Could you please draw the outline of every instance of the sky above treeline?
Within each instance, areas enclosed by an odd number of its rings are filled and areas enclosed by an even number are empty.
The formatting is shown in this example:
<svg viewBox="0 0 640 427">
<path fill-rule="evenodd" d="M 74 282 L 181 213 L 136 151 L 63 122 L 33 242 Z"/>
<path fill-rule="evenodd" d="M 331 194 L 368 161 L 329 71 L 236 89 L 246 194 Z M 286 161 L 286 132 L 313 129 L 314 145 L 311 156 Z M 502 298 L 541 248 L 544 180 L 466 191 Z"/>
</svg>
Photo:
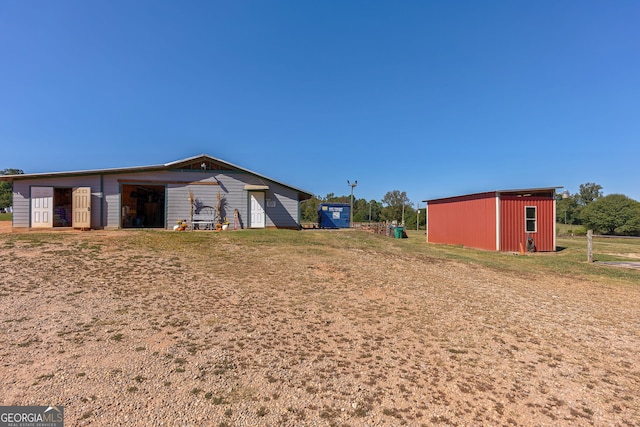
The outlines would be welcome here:
<svg viewBox="0 0 640 427">
<path fill-rule="evenodd" d="M 27 173 L 97 169 L 162 164 L 205 153 L 321 196 L 351 194 L 347 180 L 358 181 L 354 197 L 381 200 L 389 190 L 405 191 L 415 205 L 428 199 L 495 190 L 558 187 L 575 194 L 583 182 L 600 184 L 605 194 L 621 193 L 640 201 L 640 1 L 550 1 L 528 2 L 500 1 L 320 1 L 121 1 L 95 2 L 79 1 L 31 2 L 0 0 L 0 169 L 17 168 Z"/>
</svg>

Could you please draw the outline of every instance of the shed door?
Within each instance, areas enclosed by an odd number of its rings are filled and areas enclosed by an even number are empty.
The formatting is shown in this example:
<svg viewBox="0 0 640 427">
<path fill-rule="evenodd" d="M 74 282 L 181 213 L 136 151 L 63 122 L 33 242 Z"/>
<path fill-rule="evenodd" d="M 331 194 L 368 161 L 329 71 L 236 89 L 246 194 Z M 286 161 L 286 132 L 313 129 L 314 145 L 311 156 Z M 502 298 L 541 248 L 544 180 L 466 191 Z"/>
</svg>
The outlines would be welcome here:
<svg viewBox="0 0 640 427">
<path fill-rule="evenodd" d="M 73 201 L 72 206 L 72 219 L 73 217 L 72 226 L 75 228 L 91 228 L 91 187 L 74 187 L 72 197 Z"/>
<path fill-rule="evenodd" d="M 265 228 L 265 211 L 264 207 L 265 203 L 265 194 L 262 192 L 249 192 L 250 200 L 250 228 Z"/>
<path fill-rule="evenodd" d="M 54 190 L 53 187 L 31 187 L 31 227 L 40 228 L 53 227 L 53 194 Z"/>
</svg>

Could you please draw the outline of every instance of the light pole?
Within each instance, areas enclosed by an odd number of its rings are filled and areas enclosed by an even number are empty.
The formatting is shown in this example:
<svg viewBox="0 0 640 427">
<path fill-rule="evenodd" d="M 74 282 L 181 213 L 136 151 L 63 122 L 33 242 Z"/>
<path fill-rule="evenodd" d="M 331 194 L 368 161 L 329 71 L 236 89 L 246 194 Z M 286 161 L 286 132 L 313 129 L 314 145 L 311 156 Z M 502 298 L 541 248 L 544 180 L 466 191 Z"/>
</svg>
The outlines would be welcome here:
<svg viewBox="0 0 640 427">
<path fill-rule="evenodd" d="M 419 230 L 419 221 L 420 209 L 418 204 L 417 214 L 416 229 L 418 232 Z"/>
<path fill-rule="evenodd" d="M 352 227 L 353 219 L 353 197 L 354 187 L 358 186 L 357 185 L 357 180 L 355 180 L 352 184 L 348 179 L 347 182 L 348 184 L 351 188 L 350 207 L 350 227 Z"/>
<path fill-rule="evenodd" d="M 562 199 L 568 199 L 570 195 L 568 190 L 566 190 L 562 192 Z M 566 203 L 565 204 L 565 227 L 567 224 L 567 213 L 568 207 Z"/>
</svg>

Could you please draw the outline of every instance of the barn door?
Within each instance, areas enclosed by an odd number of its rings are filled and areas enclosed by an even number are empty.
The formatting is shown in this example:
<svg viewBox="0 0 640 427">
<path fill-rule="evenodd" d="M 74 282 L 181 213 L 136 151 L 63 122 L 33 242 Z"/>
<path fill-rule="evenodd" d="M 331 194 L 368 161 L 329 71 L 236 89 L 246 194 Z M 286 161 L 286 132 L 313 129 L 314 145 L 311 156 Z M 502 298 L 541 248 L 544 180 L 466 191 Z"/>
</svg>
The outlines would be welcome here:
<svg viewBox="0 0 640 427">
<path fill-rule="evenodd" d="M 74 187 L 72 194 L 72 224 L 73 228 L 78 228 L 87 229 L 91 228 L 91 187 Z"/>
<path fill-rule="evenodd" d="M 265 211 L 264 207 L 265 203 L 265 194 L 262 192 L 249 192 L 250 198 L 250 228 L 265 228 Z"/>
<path fill-rule="evenodd" d="M 40 228 L 53 227 L 53 194 L 54 190 L 53 187 L 31 187 L 31 227 Z"/>
</svg>

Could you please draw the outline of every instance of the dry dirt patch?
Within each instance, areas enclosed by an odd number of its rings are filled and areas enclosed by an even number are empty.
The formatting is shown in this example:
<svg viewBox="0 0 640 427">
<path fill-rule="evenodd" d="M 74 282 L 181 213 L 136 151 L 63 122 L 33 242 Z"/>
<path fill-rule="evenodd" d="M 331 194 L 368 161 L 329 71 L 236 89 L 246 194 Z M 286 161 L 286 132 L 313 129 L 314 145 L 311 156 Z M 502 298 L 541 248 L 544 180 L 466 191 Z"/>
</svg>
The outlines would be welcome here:
<svg viewBox="0 0 640 427">
<path fill-rule="evenodd" d="M 11 232 L 12 228 L 12 222 L 10 221 L 0 221 L 0 233 L 6 233 Z"/>
<path fill-rule="evenodd" d="M 211 234 L 211 245 L 192 254 L 178 243 L 161 248 L 132 244 L 134 233 L 95 232 L 80 234 L 54 233 L 41 239 L 16 239 L 12 233 L 0 236 L 0 317 L 2 405 L 64 404 L 68 425 L 141 425 L 290 426 L 501 425 L 640 425 L 639 400 L 640 392 L 640 291 L 637 286 L 564 279 L 533 273 L 517 276 L 401 251 L 401 242 L 387 239 L 374 250 L 344 245 L 248 244 Z M 312 243 L 315 234 L 304 235 Z"/>
</svg>

